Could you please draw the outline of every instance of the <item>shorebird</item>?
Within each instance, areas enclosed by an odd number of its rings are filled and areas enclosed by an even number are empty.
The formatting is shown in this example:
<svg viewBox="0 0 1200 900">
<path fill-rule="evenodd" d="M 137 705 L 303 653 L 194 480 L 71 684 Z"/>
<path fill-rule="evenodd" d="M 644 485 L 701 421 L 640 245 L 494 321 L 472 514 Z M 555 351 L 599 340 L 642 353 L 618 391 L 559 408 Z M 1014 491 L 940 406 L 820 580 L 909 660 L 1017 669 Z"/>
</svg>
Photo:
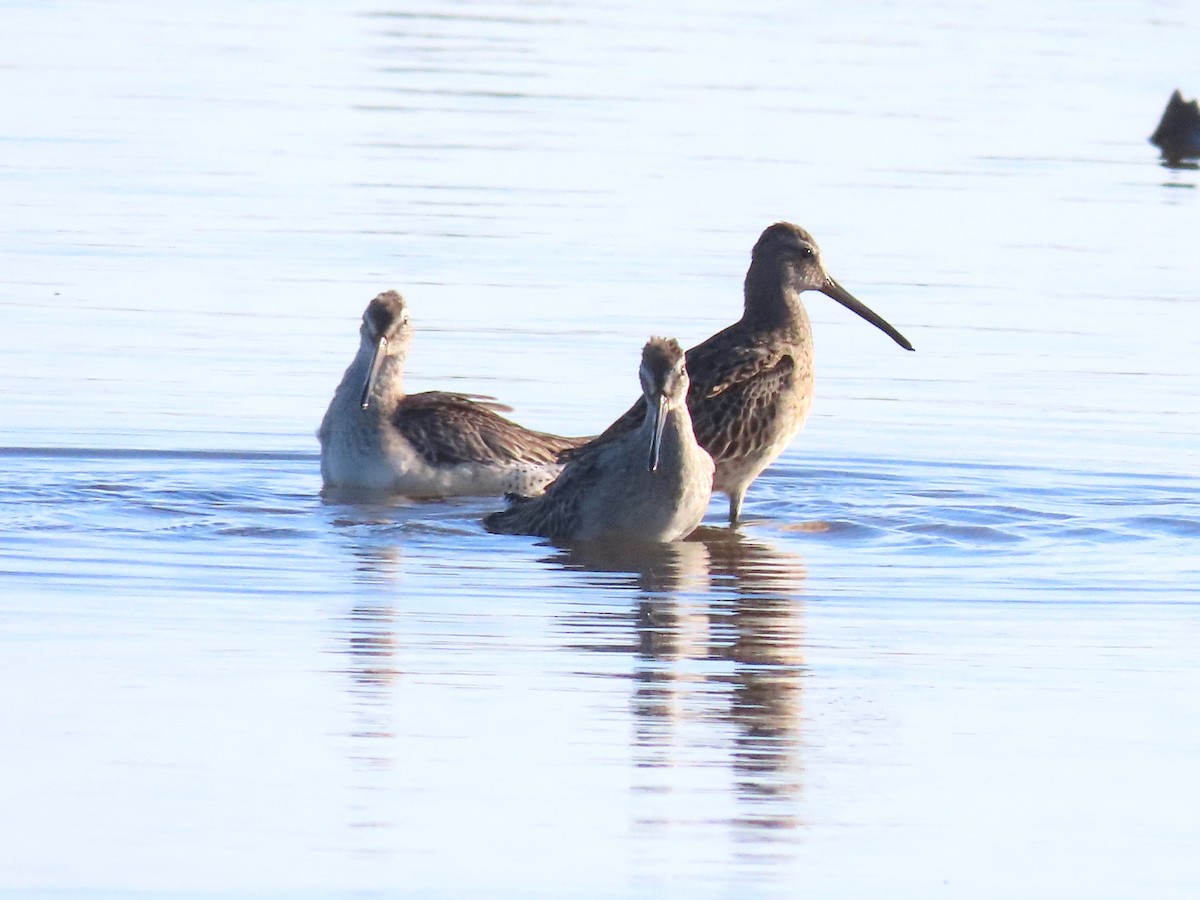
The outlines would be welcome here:
<svg viewBox="0 0 1200 900">
<path fill-rule="evenodd" d="M 373 299 L 363 314 L 358 351 L 339 384 L 318 431 L 321 448 L 321 468 L 325 489 L 398 494 L 416 498 L 496 495 L 510 492 L 537 494 L 562 471 L 557 455 L 583 440 L 528 430 L 498 414 L 512 410 L 487 396 L 435 391 L 405 395 L 402 370 L 414 334 L 406 303 L 396 291 L 386 291 Z"/>
<path fill-rule="evenodd" d="M 729 525 L 737 525 L 745 493 L 756 477 L 781 454 L 805 422 L 813 396 L 813 351 L 810 321 L 799 296 L 806 290 L 819 290 L 885 332 L 903 348 L 913 350 L 911 343 L 892 326 L 850 294 L 826 272 L 817 244 L 808 232 L 792 223 L 780 222 L 767 227 L 755 244 L 744 284 L 743 318 L 686 352 L 686 366 L 692 380 L 687 399 L 698 444 L 712 455 L 716 466 L 714 490 L 729 496 Z M 643 398 L 593 441 L 600 445 L 637 427 L 646 414 Z M 588 452 L 590 444 L 563 455 Z"/>
<path fill-rule="evenodd" d="M 493 532 L 536 535 L 565 542 L 598 540 L 641 542 L 667 542 L 682 539 L 695 529 L 703 517 L 711 495 L 714 466 L 711 458 L 696 442 L 686 401 L 689 383 L 683 350 L 674 339 L 652 338 L 644 347 L 639 371 L 645 408 L 639 427 L 605 442 L 589 445 L 571 453 L 563 471 L 541 497 L 510 497 L 508 509 L 485 516 L 484 525 Z"/>
</svg>

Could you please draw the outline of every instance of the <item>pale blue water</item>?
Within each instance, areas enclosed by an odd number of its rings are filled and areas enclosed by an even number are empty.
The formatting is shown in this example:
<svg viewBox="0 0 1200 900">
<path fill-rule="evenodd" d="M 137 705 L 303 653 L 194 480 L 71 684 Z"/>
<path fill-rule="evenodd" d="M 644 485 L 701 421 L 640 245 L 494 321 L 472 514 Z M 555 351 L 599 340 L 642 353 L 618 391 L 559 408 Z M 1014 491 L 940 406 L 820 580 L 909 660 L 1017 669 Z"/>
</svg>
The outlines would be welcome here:
<svg viewBox="0 0 1200 900">
<path fill-rule="evenodd" d="M 280 2 L 247 5 L 7 4 L 0 60 L 0 360 L 0 893 L 286 895 L 1187 897 L 1196 894 L 1200 739 L 1200 301 L 1198 172 L 1161 168 L 1145 139 L 1175 86 L 1191 97 L 1200 15 L 1191 4 L 861 5 L 839 10 L 772 3 L 642 6 L 442 3 L 406 9 Z M 818 399 L 806 431 L 751 490 L 740 535 L 728 535 L 720 498 L 694 541 L 641 554 L 560 549 L 486 534 L 477 522 L 494 499 L 350 506 L 322 502 L 314 430 L 354 346 L 361 308 L 380 289 L 401 289 L 417 322 L 409 384 L 497 394 L 530 426 L 577 434 L 601 429 L 635 397 L 638 350 L 651 332 L 695 343 L 736 317 L 750 245 L 778 217 L 813 230 L 837 279 L 913 339 L 913 355 L 819 296 L 808 301 L 818 343 Z"/>
</svg>

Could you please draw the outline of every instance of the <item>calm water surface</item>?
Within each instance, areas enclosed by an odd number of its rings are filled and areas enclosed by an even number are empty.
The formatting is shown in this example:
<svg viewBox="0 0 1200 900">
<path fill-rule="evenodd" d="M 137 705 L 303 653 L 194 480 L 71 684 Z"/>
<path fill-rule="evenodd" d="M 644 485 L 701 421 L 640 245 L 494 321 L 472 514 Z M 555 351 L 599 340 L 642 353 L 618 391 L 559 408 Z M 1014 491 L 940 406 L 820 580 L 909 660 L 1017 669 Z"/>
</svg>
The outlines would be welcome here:
<svg viewBox="0 0 1200 900">
<path fill-rule="evenodd" d="M 305 4 L 4 4 L 0 129 L 0 360 L 0 893 L 39 894 L 722 896 L 1193 897 L 1200 888 L 1200 660 L 1200 301 L 1198 172 L 1160 167 L 1146 138 L 1174 87 L 1193 97 L 1200 12 L 1189 3 L 869 4 L 839 10 L 781 4 Z M 819 351 L 818 400 L 803 436 L 750 490 L 746 527 L 730 535 L 721 498 L 693 540 L 643 552 L 566 549 L 486 534 L 477 522 L 498 500 L 348 505 L 322 501 L 314 429 L 354 348 L 361 309 L 381 289 L 402 290 L 417 322 L 409 384 L 497 394 L 530 426 L 575 434 L 601 429 L 635 397 L 638 350 L 652 332 L 695 343 L 736 318 L 749 249 L 763 226 L 783 217 L 814 231 L 835 277 L 914 340 L 911 355 L 819 295 L 809 301 Z"/>
</svg>

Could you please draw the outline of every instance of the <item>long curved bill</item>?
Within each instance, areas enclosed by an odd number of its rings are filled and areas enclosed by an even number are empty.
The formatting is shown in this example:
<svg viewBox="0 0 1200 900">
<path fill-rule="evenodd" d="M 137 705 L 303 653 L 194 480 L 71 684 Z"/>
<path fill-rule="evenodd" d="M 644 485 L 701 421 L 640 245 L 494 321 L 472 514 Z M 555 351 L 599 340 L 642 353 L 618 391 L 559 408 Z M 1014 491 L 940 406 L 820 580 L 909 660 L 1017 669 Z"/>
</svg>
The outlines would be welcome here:
<svg viewBox="0 0 1200 900">
<path fill-rule="evenodd" d="M 649 472 L 656 472 L 659 464 L 662 437 L 668 417 L 666 396 L 660 395 L 655 410 L 653 427 L 648 464 Z"/>
<path fill-rule="evenodd" d="M 386 349 L 387 338 L 381 335 L 376 341 L 367 375 L 364 382 L 360 398 L 360 407 L 365 411 L 369 406 L 369 398 L 380 368 L 386 356 L 385 347 Z"/>
<path fill-rule="evenodd" d="M 910 342 L 899 332 L 885 320 L 857 299 L 842 287 L 832 277 L 827 277 L 827 281 L 824 287 L 820 288 L 821 292 L 833 299 L 889 335 L 894 341 L 906 350 L 915 350 Z"/>
</svg>

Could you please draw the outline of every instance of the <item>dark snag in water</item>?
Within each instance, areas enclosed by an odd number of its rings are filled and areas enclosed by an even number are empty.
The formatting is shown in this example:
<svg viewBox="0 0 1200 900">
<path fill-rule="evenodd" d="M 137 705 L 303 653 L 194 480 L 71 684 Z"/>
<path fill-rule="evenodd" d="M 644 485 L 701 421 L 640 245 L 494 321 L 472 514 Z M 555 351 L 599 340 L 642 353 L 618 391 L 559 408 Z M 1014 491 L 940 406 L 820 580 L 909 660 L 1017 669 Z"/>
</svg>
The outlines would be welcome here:
<svg viewBox="0 0 1200 900">
<path fill-rule="evenodd" d="M 1177 163 L 1185 159 L 1192 159 L 1200 157 L 1200 106 L 1196 99 L 1185 101 L 1180 91 L 1176 89 L 1168 102 L 1158 126 L 1150 138 L 1150 142 L 1160 148 L 1163 159 L 1170 163 Z"/>
</svg>

